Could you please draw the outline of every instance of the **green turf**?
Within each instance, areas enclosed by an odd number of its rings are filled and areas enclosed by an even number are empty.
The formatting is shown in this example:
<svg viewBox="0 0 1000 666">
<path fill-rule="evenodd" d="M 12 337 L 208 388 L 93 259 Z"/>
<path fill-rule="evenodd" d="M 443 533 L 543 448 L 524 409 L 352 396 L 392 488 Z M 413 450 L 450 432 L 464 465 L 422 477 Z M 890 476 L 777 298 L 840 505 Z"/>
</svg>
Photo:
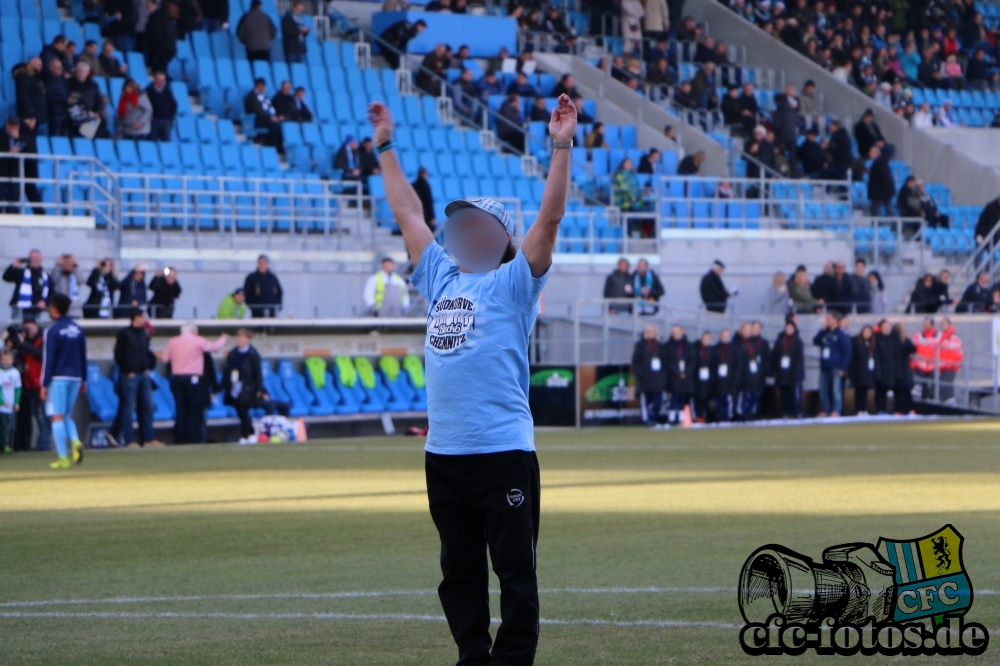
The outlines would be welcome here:
<svg viewBox="0 0 1000 666">
<path fill-rule="evenodd" d="M 46 455 L 24 454 L 0 458 L 0 664 L 435 664 L 455 663 L 456 654 L 436 597 L 438 545 L 423 491 L 421 441 L 389 438 L 252 447 L 178 447 L 165 450 L 90 452 L 83 467 L 50 472 Z M 969 618 L 1000 631 L 1000 598 L 982 591 L 998 590 L 1000 535 L 1000 423 L 991 420 L 812 427 L 723 429 L 659 432 L 619 429 L 539 433 L 537 441 L 542 472 L 542 521 L 538 557 L 543 618 L 564 623 L 542 625 L 537 664 L 667 664 L 776 663 L 778 659 L 744 657 L 732 627 L 620 625 L 645 620 L 736 624 L 741 622 L 734 590 L 742 562 L 757 546 L 774 541 L 815 558 L 828 546 L 846 542 L 922 536 L 949 522 L 966 536 L 965 563 L 978 594 Z M 793 663 L 886 664 L 882 657 L 823 658 L 806 654 Z M 414 615 L 430 619 L 359 619 L 300 617 L 313 614 Z M 330 593 L 389 591 L 413 594 L 337 597 Z M 994 649 L 962 662 L 997 663 Z M 74 604 L 14 605 L 25 601 L 82 600 Z M 597 588 L 652 588 L 659 591 L 593 592 Z M 617 624 L 577 624 L 585 619 Z"/>
</svg>

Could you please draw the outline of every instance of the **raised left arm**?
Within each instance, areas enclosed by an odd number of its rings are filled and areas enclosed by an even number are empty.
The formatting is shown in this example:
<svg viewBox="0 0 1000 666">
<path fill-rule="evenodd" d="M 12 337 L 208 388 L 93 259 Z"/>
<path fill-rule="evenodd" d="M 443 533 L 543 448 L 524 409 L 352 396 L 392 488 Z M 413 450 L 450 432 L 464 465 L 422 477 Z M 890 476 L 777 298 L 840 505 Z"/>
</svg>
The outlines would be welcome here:
<svg viewBox="0 0 1000 666">
<path fill-rule="evenodd" d="M 553 154 L 538 216 L 524 238 L 522 249 L 534 277 L 540 277 L 545 274 L 551 264 L 560 222 L 565 212 L 568 195 L 571 161 L 571 148 L 553 148 Z M 565 143 L 573 141 L 577 126 L 577 110 L 567 95 L 563 94 L 558 98 L 558 106 L 553 110 L 549 125 L 549 133 L 554 143 Z"/>
</svg>

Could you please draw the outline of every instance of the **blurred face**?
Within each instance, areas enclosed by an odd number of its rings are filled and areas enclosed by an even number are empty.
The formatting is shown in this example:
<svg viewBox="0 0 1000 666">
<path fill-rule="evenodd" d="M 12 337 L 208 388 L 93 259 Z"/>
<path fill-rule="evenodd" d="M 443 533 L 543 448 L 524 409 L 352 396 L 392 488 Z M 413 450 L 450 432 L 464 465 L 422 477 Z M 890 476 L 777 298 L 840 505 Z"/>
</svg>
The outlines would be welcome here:
<svg viewBox="0 0 1000 666">
<path fill-rule="evenodd" d="M 637 262 L 637 271 L 640 275 L 644 275 L 648 268 L 648 263 L 646 260 L 642 259 Z"/>
<path fill-rule="evenodd" d="M 135 328 L 142 328 L 145 324 L 145 315 L 141 313 L 132 318 L 132 326 Z"/>
<path fill-rule="evenodd" d="M 32 251 L 29 255 L 29 265 L 32 267 L 37 267 L 41 265 L 42 261 L 42 256 L 40 252 L 36 251 Z"/>
<path fill-rule="evenodd" d="M 166 78 L 165 74 L 161 73 L 157 73 L 154 77 L 154 85 L 158 88 L 163 88 L 166 83 Z"/>
<path fill-rule="evenodd" d="M 671 333 L 671 337 L 675 340 L 680 340 L 683 336 L 683 329 L 679 326 L 673 326 Z"/>
<path fill-rule="evenodd" d="M 989 282 L 989 275 L 985 273 L 981 273 L 979 277 L 978 282 L 979 285 L 984 288 L 988 286 Z"/>
<path fill-rule="evenodd" d="M 394 262 L 390 260 L 382 261 L 381 267 L 384 272 L 388 274 L 392 273 L 395 268 Z"/>
<path fill-rule="evenodd" d="M 751 335 L 755 337 L 760 337 L 762 333 L 762 325 L 758 322 L 754 322 L 751 327 Z"/>
<path fill-rule="evenodd" d="M 720 341 L 724 344 L 728 344 L 731 340 L 731 333 L 728 329 L 724 329 L 720 334 Z"/>
<path fill-rule="evenodd" d="M 243 348 L 250 344 L 250 338 L 243 332 L 238 332 L 236 336 L 237 346 Z"/>
<path fill-rule="evenodd" d="M 658 337 L 658 332 L 657 328 L 653 325 L 646 325 L 644 332 L 644 339 L 649 340 L 656 340 Z"/>
<path fill-rule="evenodd" d="M 950 273 L 947 271 L 942 271 L 939 275 L 939 281 L 943 284 L 948 284 L 950 277 Z"/>
<path fill-rule="evenodd" d="M 243 292 L 239 292 L 234 295 L 234 300 L 237 304 L 241 304 L 245 302 L 245 293 Z"/>
<path fill-rule="evenodd" d="M 39 329 L 37 323 L 33 321 L 30 321 L 26 323 L 25 322 L 24 327 L 25 333 L 28 338 L 34 338 L 39 334 Z"/>
<path fill-rule="evenodd" d="M 292 87 L 290 82 L 283 82 L 281 88 L 281 92 L 286 95 L 290 95 L 292 91 Z"/>
<path fill-rule="evenodd" d="M 702 344 L 706 346 L 711 344 L 712 338 L 710 333 L 707 332 L 702 334 L 701 340 Z"/>
<path fill-rule="evenodd" d="M 57 59 L 50 61 L 49 70 L 53 76 L 62 76 L 63 72 L 63 67 L 61 61 Z"/>
<path fill-rule="evenodd" d="M 626 259 L 621 259 L 618 263 L 618 271 L 622 273 L 627 273 L 629 270 L 629 263 Z"/>
<path fill-rule="evenodd" d="M 110 57 L 113 55 L 114 47 L 111 43 L 104 43 L 102 50 L 102 54 L 106 57 Z"/>
<path fill-rule="evenodd" d="M 269 261 L 263 258 L 258 260 L 257 268 L 259 272 L 267 272 L 269 269 Z"/>
<path fill-rule="evenodd" d="M 499 265 L 510 239 L 502 224 L 491 215 L 480 210 L 466 208 L 455 212 L 448 220 L 448 231 L 446 235 L 446 242 L 448 249 L 456 259 L 463 270 L 472 273 L 481 273 L 496 269 Z"/>
</svg>

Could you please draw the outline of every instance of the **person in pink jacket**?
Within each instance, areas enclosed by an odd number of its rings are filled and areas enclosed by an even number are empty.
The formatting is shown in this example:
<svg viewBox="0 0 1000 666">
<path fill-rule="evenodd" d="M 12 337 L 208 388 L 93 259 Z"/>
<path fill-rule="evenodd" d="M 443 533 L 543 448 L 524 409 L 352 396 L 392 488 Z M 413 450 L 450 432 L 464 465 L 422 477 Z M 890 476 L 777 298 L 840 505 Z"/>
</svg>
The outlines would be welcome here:
<svg viewBox="0 0 1000 666">
<path fill-rule="evenodd" d="M 198 329 L 193 323 L 182 324 L 180 335 L 170 339 L 161 359 L 171 366 L 170 378 L 171 388 L 176 403 L 175 430 L 175 444 L 197 443 L 201 440 L 204 429 L 205 411 L 204 392 L 201 384 L 205 369 L 204 354 L 221 350 L 228 341 L 228 335 L 223 334 L 213 343 L 198 335 Z"/>
</svg>

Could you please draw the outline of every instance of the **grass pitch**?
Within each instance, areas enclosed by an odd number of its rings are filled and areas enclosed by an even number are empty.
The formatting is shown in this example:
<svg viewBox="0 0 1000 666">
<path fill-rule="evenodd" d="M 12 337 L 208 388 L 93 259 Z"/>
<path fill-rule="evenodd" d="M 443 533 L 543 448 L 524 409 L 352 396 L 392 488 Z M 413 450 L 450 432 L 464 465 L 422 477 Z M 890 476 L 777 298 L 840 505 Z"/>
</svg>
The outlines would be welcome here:
<svg viewBox="0 0 1000 666">
<path fill-rule="evenodd" d="M 457 655 L 434 592 L 439 580 L 437 536 L 426 508 L 421 439 L 387 438 L 251 447 L 213 446 L 88 453 L 84 466 L 53 472 L 44 453 L 0 458 L 0 664 L 234 664 L 453 665 Z M 964 559 L 976 592 L 969 618 L 985 624 L 1000 642 L 1000 486 L 1000 421 L 923 421 L 829 426 L 738 428 L 659 432 L 617 429 L 538 433 L 537 443 L 542 473 L 542 519 L 538 558 L 543 622 L 537 665 L 770 663 L 778 659 L 745 657 L 736 642 L 739 614 L 735 589 L 742 562 L 758 546 L 774 541 L 817 559 L 825 547 L 845 542 L 922 536 L 950 522 L 966 537 Z M 875 664 L 890 661 L 883 657 L 822 658 L 806 653 L 795 663 Z M 998 645 L 964 662 L 996 663 Z"/>
</svg>

